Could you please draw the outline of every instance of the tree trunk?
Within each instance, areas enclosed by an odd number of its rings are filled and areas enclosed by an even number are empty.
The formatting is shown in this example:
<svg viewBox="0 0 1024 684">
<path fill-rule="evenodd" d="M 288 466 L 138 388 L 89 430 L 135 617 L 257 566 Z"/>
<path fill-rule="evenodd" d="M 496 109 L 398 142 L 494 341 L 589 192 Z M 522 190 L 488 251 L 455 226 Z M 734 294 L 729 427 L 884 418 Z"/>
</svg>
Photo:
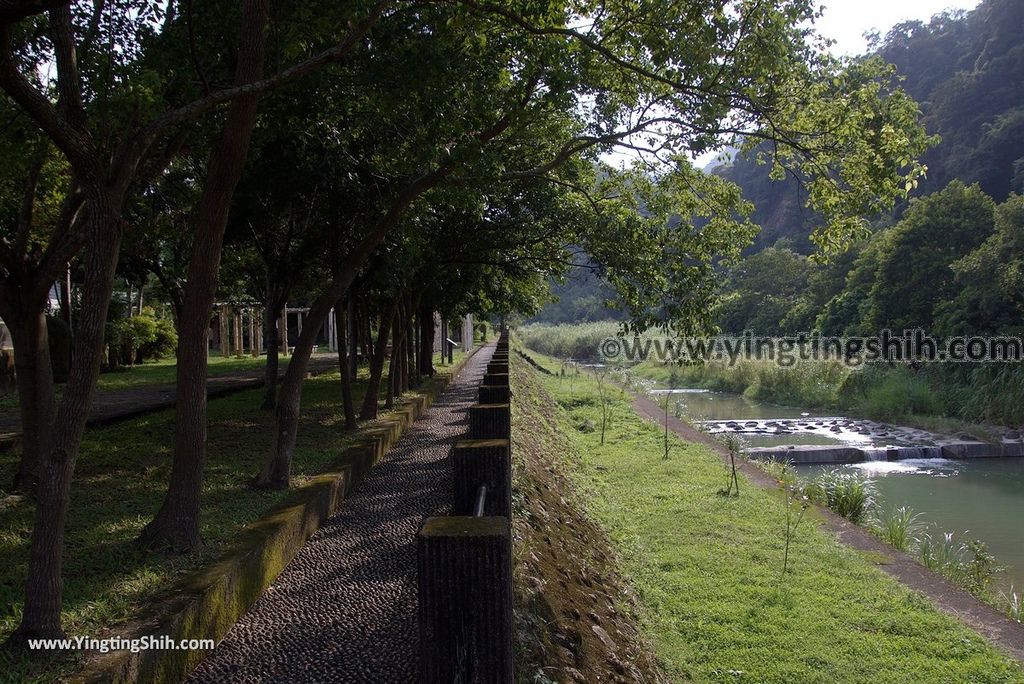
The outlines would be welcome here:
<svg viewBox="0 0 1024 684">
<path fill-rule="evenodd" d="M 391 351 L 388 362 L 388 374 L 384 405 L 384 408 L 390 410 L 394 405 L 394 397 L 400 393 L 400 384 L 401 370 L 400 370 L 402 326 L 401 319 L 401 304 L 399 304 L 394 313 L 391 326 L 393 333 L 392 338 Z"/>
<path fill-rule="evenodd" d="M 13 317 L 8 321 L 13 345 L 22 436 L 22 451 L 18 469 L 13 483 L 16 490 L 32 491 L 39 482 L 39 467 L 41 455 L 48 452 L 48 438 L 54 412 L 54 385 L 47 333 L 46 315 L 40 306 L 37 311 L 29 315 L 27 320 L 19 320 Z"/>
<path fill-rule="evenodd" d="M 368 307 L 364 305 L 361 318 L 362 327 L 363 357 L 369 362 L 373 358 L 374 354 L 373 341 L 370 311 Z"/>
<path fill-rule="evenodd" d="M 349 342 L 347 338 L 348 324 L 345 308 L 349 302 L 339 300 L 334 307 L 337 349 L 339 364 L 346 429 L 350 431 L 355 429 L 357 425 L 352 394 L 352 380 L 351 369 L 348 357 Z"/>
<path fill-rule="evenodd" d="M 61 316 L 70 329 L 72 326 L 71 303 L 71 269 L 69 263 L 65 269 L 65 273 L 61 280 L 60 290 L 61 296 L 60 295 Z"/>
<path fill-rule="evenodd" d="M 435 371 L 433 367 L 433 348 L 435 333 L 435 322 L 432 307 L 428 304 L 424 304 L 420 309 L 420 322 L 421 330 L 420 334 L 419 365 L 421 374 L 431 377 L 434 375 Z"/>
<path fill-rule="evenodd" d="M 350 265 L 342 268 L 329 289 L 314 301 L 307 314 L 278 394 L 273 440 L 270 454 L 254 484 L 258 488 L 286 489 L 290 483 L 290 466 L 295 447 L 301 401 L 301 387 L 316 338 L 333 305 L 346 293 L 356 274 L 356 267 Z M 359 263 L 366 259 L 367 243 L 362 243 L 353 253 L 353 260 Z"/>
<path fill-rule="evenodd" d="M 244 95 L 234 100 L 229 108 L 219 140 L 210 158 L 203 191 L 197 211 L 196 230 L 183 300 L 183 312 L 177 357 L 175 447 L 170 483 L 163 504 L 155 517 L 142 532 L 142 540 L 151 545 L 164 545 L 183 550 L 195 548 L 201 543 L 199 521 L 200 498 L 207 437 L 207 343 L 210 317 L 216 291 L 221 253 L 231 199 L 243 170 L 256 117 L 259 95 Z M 240 85 L 259 80 L 263 70 L 268 0 L 245 0 L 235 82 Z"/>
<path fill-rule="evenodd" d="M 374 353 L 370 365 L 370 376 L 363 403 L 360 418 L 367 420 L 376 418 L 378 414 L 379 393 L 385 358 L 386 348 L 390 334 L 390 330 L 395 308 L 393 303 L 382 316 L 377 338 L 374 347 Z"/>
<path fill-rule="evenodd" d="M 261 406 L 262 410 L 270 411 L 274 410 L 276 401 L 277 383 L 279 368 L 279 356 L 280 336 L 278 332 L 278 323 L 281 317 L 281 310 L 284 305 L 279 305 L 274 301 L 274 297 L 271 293 L 265 300 L 265 311 L 263 323 L 265 340 L 267 352 L 267 358 L 264 371 L 264 394 Z"/>
<path fill-rule="evenodd" d="M 349 374 L 351 381 L 356 382 L 358 375 L 358 356 L 357 352 L 358 348 L 358 327 L 356 323 L 356 309 L 353 295 L 350 293 L 346 300 L 347 304 L 346 317 L 348 328 L 348 346 L 350 351 L 349 358 Z"/>
<path fill-rule="evenodd" d="M 97 381 L 104 348 L 104 330 L 111 298 L 121 236 L 120 199 L 111 197 L 101 190 L 95 190 L 90 204 L 87 229 L 89 240 L 83 259 L 86 276 L 76 335 L 77 351 L 62 398 L 53 415 L 46 452 L 39 464 L 39 481 L 28 566 L 24 608 L 20 625 L 10 640 L 16 644 L 31 638 L 61 638 L 62 564 L 65 525 L 73 471 Z"/>
</svg>

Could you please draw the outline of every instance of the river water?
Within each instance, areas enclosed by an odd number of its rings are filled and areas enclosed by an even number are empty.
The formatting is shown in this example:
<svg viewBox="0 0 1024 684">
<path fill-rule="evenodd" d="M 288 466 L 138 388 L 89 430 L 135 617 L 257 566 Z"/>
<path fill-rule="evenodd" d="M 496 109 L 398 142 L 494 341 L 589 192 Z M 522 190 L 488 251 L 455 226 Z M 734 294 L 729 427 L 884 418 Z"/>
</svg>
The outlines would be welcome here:
<svg viewBox="0 0 1024 684">
<path fill-rule="evenodd" d="M 804 465 L 796 467 L 802 476 L 809 478 L 824 470 L 838 468 L 858 471 L 871 478 L 878 492 L 879 505 L 887 509 L 906 505 L 919 513 L 933 535 L 952 531 L 957 540 L 981 539 L 1005 570 L 996 577 L 999 588 L 1024 591 L 1024 458 L 990 458 L 966 460 L 925 458 L 894 461 L 872 461 L 847 465 Z M 796 419 L 811 429 L 779 434 L 770 428 L 761 434 L 739 435 L 749 446 L 773 446 L 793 444 L 826 444 L 877 445 L 906 439 L 906 433 L 897 437 L 864 434 L 856 429 L 857 422 L 844 417 L 750 401 L 738 395 L 698 390 L 678 390 L 675 398 L 683 402 L 687 417 L 701 421 L 758 421 L 759 426 L 776 419 Z M 832 431 L 837 424 L 841 429 Z"/>
</svg>

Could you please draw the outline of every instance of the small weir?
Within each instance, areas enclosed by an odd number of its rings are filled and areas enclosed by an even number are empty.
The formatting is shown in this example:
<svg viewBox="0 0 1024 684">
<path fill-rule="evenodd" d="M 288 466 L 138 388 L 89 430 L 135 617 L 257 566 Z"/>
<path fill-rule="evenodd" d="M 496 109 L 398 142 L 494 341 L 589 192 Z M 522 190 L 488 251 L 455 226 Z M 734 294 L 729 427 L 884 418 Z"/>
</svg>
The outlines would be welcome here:
<svg viewBox="0 0 1024 684">
<path fill-rule="evenodd" d="M 745 451 L 751 458 L 787 460 L 803 464 L 852 463 L 870 461 L 886 461 L 941 458 L 952 459 L 1015 457 L 1024 455 L 1024 440 L 1003 438 L 1000 442 L 992 443 L 971 438 L 939 435 L 918 429 L 844 417 L 818 417 L 802 416 L 798 418 L 786 418 L 734 420 L 706 420 L 700 422 L 710 434 L 735 434 L 747 444 Z"/>
</svg>

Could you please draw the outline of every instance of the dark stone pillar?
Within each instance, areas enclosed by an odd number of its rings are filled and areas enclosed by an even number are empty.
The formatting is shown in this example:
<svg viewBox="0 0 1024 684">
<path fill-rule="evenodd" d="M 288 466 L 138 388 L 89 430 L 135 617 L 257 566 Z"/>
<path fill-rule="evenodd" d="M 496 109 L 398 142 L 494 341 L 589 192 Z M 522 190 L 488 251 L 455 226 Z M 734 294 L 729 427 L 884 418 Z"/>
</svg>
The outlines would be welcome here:
<svg viewBox="0 0 1024 684">
<path fill-rule="evenodd" d="M 479 404 L 506 404 L 510 403 L 510 389 L 507 385 L 503 386 L 482 385 L 478 387 Z"/>
<path fill-rule="evenodd" d="M 452 463 L 454 486 L 453 515 L 473 515 L 480 486 L 487 486 L 483 515 L 511 517 L 511 477 L 510 441 L 506 439 L 487 439 L 483 440 L 464 440 L 456 443 L 452 451 Z"/>
<path fill-rule="evenodd" d="M 494 385 L 509 386 L 509 375 L 506 373 L 502 374 L 490 373 L 486 373 L 481 384 L 488 385 Z"/>
<path fill-rule="evenodd" d="M 469 439 L 510 439 L 510 404 L 476 404 L 469 407 Z"/>
<path fill-rule="evenodd" d="M 419 628 L 420 634 L 420 681 L 424 684 L 449 684 L 453 682 L 509 684 L 513 681 L 512 620 L 511 535 L 509 519 L 504 517 L 438 517 L 426 519 L 417 539 Z"/>
<path fill-rule="evenodd" d="M 499 362 L 491 361 L 487 367 L 487 373 L 494 374 L 509 374 L 509 364 L 506 362 Z"/>
</svg>

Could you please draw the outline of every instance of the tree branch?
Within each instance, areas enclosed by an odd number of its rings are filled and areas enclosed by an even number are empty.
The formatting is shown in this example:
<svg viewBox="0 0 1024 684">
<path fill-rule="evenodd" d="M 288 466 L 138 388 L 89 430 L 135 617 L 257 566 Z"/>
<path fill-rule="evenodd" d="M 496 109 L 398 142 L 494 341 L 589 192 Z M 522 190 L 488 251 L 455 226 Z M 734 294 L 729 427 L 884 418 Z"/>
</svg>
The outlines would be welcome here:
<svg viewBox="0 0 1024 684">
<path fill-rule="evenodd" d="M 28 17 L 40 14 L 56 8 L 70 5 L 70 0 L 0 0 L 0 26 L 12 24 Z"/>
<path fill-rule="evenodd" d="M 46 96 L 37 90 L 19 70 L 13 58 L 10 32 L 6 26 L 0 23 L 0 86 L 36 123 L 43 131 L 66 156 L 73 165 L 83 165 L 90 162 L 94 151 L 91 137 L 87 131 L 77 126 L 62 116 Z"/>
<path fill-rule="evenodd" d="M 197 117 L 219 105 L 244 95 L 257 95 L 305 76 L 323 66 L 340 61 L 348 55 L 371 30 L 385 10 L 392 4 L 393 0 L 379 0 L 365 18 L 353 26 L 343 41 L 331 48 L 267 78 L 217 91 L 155 118 L 143 129 L 142 138 L 149 140 L 156 136 L 160 131 L 168 127 Z"/>
</svg>

